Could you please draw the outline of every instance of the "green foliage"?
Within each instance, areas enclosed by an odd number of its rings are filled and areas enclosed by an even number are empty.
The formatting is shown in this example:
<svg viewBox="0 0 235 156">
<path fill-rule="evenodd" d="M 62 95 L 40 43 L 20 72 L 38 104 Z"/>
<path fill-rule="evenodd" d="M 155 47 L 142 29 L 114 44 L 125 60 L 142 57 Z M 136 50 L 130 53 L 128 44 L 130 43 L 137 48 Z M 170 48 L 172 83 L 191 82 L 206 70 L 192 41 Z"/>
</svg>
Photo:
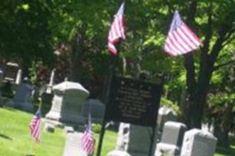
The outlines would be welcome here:
<svg viewBox="0 0 235 156">
<path fill-rule="evenodd" d="M 179 106 L 177 104 L 170 100 L 165 98 L 166 97 L 162 97 L 160 102 L 162 106 L 166 106 L 167 107 L 172 108 L 177 115 L 177 116 L 181 113 L 180 110 Z"/>
<path fill-rule="evenodd" d="M 99 124 L 92 124 L 92 131 L 95 133 L 99 134 L 101 130 L 101 125 Z"/>
</svg>

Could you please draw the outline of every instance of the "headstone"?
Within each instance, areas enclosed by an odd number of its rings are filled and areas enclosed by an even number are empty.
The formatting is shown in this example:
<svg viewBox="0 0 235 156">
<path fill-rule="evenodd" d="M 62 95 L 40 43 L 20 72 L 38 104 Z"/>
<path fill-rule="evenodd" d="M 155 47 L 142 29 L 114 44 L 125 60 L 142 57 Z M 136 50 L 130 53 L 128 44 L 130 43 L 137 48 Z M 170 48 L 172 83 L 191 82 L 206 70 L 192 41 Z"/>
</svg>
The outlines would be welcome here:
<svg viewBox="0 0 235 156">
<path fill-rule="evenodd" d="M 153 154 L 152 145 L 154 142 L 153 134 L 157 133 L 152 131 L 155 129 L 160 99 L 162 88 L 162 84 L 149 83 L 145 81 L 133 79 L 122 77 L 115 77 L 115 75 L 112 79 L 110 89 L 109 102 L 106 106 L 105 121 L 113 121 L 129 123 L 131 124 L 125 139 L 124 140 L 124 136 L 118 138 L 118 148 L 122 150 L 126 150 L 130 155 L 137 156 L 145 156 L 150 154 L 150 150 Z"/>
<path fill-rule="evenodd" d="M 165 106 L 161 106 L 163 107 L 160 107 L 158 113 L 158 117 L 157 121 L 158 129 L 161 133 L 162 132 L 164 124 L 168 121 L 176 121 L 176 114 L 172 109 Z"/>
<path fill-rule="evenodd" d="M 45 131 L 49 132 L 54 133 L 55 129 L 55 126 L 53 124 L 46 122 L 44 126 Z"/>
<path fill-rule="evenodd" d="M 130 125 L 129 140 L 128 148 L 127 152 L 134 156 L 145 156 L 149 155 L 149 151 L 150 149 L 153 132 L 153 129 L 150 127 L 146 127 L 135 125 Z M 156 151 L 155 150 L 155 147 L 153 147 L 152 152 Z M 155 139 L 154 142 L 156 141 Z"/>
<path fill-rule="evenodd" d="M 118 134 L 117 141 L 116 149 L 122 151 L 127 151 L 129 142 L 130 126 L 130 124 L 124 123 L 120 123 L 119 128 Z"/>
<path fill-rule="evenodd" d="M 4 78 L 6 81 L 10 81 L 13 85 L 15 83 L 17 75 L 19 69 L 19 65 L 17 63 L 11 62 L 7 62 L 6 65 L 5 73 L 4 74 Z"/>
<path fill-rule="evenodd" d="M 18 69 L 16 77 L 15 84 L 19 85 L 21 83 L 22 77 L 22 70 L 20 69 Z"/>
<path fill-rule="evenodd" d="M 163 130 L 162 139 L 161 137 L 161 142 L 156 145 L 156 149 L 155 156 L 164 155 L 175 156 L 179 156 L 180 152 L 180 148 L 182 144 L 184 134 L 186 130 L 186 126 L 182 123 L 169 121 L 165 123 Z"/>
<path fill-rule="evenodd" d="M 90 99 L 86 101 L 83 105 L 82 110 L 82 114 L 81 114 L 83 119 L 85 119 L 82 121 L 86 121 L 88 117 L 89 111 L 91 114 L 93 124 L 94 123 L 102 123 L 105 111 L 105 105 L 98 100 L 96 99 Z"/>
<path fill-rule="evenodd" d="M 157 129 L 156 138 L 157 136 L 156 140 L 158 144 L 159 143 L 161 139 L 163 129 L 164 125 L 167 121 L 176 121 L 177 116 L 176 115 L 176 114 L 173 109 L 170 108 L 165 106 L 162 106 L 158 111 L 157 125 Z"/>
<path fill-rule="evenodd" d="M 73 124 L 77 124 L 81 123 L 81 110 L 82 105 L 88 96 L 89 95 L 89 91 L 84 88 L 81 84 L 73 82 L 67 81 L 65 81 L 57 85 L 53 86 L 54 98 L 53 96 L 52 105 L 50 111 L 46 114 L 46 118 L 49 119 L 62 122 L 62 123 Z"/>
<path fill-rule="evenodd" d="M 186 132 L 184 137 L 183 144 L 180 156 L 213 156 L 216 148 L 217 139 L 211 133 L 207 132 L 197 129 L 193 129 Z"/>
<path fill-rule="evenodd" d="M 13 101 L 13 106 L 19 108 L 23 109 L 27 111 L 32 111 L 33 109 L 33 105 L 31 99 L 32 101 L 31 97 L 33 88 L 30 84 L 24 82 L 20 84 L 17 89 L 14 97 L 12 103 Z"/>
<path fill-rule="evenodd" d="M 48 85 L 47 86 L 46 92 L 47 94 L 51 94 L 52 92 L 52 88 L 54 84 L 55 70 L 56 69 L 53 69 L 50 76 L 50 80 Z"/>
</svg>

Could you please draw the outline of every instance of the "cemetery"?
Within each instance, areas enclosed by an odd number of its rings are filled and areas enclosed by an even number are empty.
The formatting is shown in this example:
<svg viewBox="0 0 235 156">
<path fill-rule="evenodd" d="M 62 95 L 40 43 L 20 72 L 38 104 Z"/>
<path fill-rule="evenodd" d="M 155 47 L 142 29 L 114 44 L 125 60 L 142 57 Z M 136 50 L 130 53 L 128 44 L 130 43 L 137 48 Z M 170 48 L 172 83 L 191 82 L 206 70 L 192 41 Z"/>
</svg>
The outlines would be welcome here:
<svg viewBox="0 0 235 156">
<path fill-rule="evenodd" d="M 235 43 L 235 1 L 231 0 L 211 1 L 198 1 L 194 0 L 174 1 L 157 0 L 139 1 L 128 0 L 120 1 L 109 0 L 93 1 L 70 0 L 52 1 L 39 0 L 33 1 L 13 1 L 3 1 L 0 11 L 0 135 L 0 156 L 170 156 L 235 156 Z"/>
</svg>

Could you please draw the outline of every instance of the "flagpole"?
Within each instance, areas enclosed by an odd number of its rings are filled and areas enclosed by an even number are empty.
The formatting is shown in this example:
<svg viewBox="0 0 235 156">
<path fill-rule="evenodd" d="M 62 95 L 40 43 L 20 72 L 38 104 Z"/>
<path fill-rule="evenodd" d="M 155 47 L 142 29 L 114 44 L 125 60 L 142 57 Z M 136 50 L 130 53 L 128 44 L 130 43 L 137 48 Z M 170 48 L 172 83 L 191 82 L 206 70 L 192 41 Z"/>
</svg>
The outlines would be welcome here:
<svg viewBox="0 0 235 156">
<path fill-rule="evenodd" d="M 110 104 L 109 103 L 109 99 L 110 89 L 112 78 L 115 73 L 115 63 L 117 59 L 117 56 L 111 55 L 110 64 L 109 62 L 110 66 L 110 67 L 109 71 L 110 69 L 109 73 L 110 72 L 109 76 L 106 81 L 108 82 L 104 84 L 108 84 L 106 88 L 105 86 L 105 91 L 106 89 L 105 93 L 104 98 L 103 96 L 106 105 Z M 101 156 L 101 152 L 103 141 L 104 136 L 105 132 L 105 130 L 106 120 L 104 116 L 102 123 L 101 131 L 100 134 L 98 147 L 97 152 L 97 156 Z"/>
<path fill-rule="evenodd" d="M 105 89 L 103 99 L 104 97 L 104 102 L 107 106 L 109 103 L 109 99 L 111 84 L 113 75 L 115 74 L 115 63 L 117 59 L 118 55 L 118 51 L 116 47 L 117 41 L 120 42 L 121 42 L 122 39 L 125 39 L 125 32 L 123 20 L 124 9 L 125 5 L 124 0 L 118 11 L 115 15 L 115 17 L 113 21 L 109 32 L 108 39 L 108 47 L 109 51 L 112 55 L 111 56 L 109 70 L 110 74 L 107 80 L 107 84 L 106 82 L 104 85 L 108 84 L 106 88 L 105 86 L 104 89 Z M 105 113 L 102 123 L 101 133 L 100 134 L 98 147 L 97 152 L 97 156 L 100 156 L 103 142 L 103 138 L 105 133 L 105 125 L 107 121 L 106 120 L 106 110 Z M 115 33 L 118 31 L 116 29 L 120 30 L 117 32 L 119 33 Z"/>
</svg>

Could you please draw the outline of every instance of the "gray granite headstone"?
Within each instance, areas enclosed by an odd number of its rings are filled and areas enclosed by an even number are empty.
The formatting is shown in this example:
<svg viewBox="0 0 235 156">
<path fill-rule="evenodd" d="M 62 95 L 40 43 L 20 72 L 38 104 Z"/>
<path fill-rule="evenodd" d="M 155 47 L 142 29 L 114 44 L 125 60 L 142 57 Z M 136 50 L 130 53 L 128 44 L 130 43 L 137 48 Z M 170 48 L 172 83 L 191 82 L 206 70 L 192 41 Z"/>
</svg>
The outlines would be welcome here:
<svg viewBox="0 0 235 156">
<path fill-rule="evenodd" d="M 32 85 L 25 83 L 21 83 L 18 87 L 16 91 L 15 95 L 12 102 L 13 102 L 13 106 L 19 108 L 29 111 L 32 111 L 33 109 L 32 98 L 31 100 L 32 92 L 33 88 Z"/>
<path fill-rule="evenodd" d="M 96 99 L 91 99 L 87 100 L 83 105 L 82 108 L 82 114 L 81 114 L 83 119 L 85 120 L 83 121 L 87 121 L 88 115 L 90 113 L 92 118 L 92 122 L 95 123 L 102 123 L 104 115 L 105 109 L 105 105 L 103 103 Z"/>
<path fill-rule="evenodd" d="M 151 145 L 151 141 L 153 132 L 153 129 L 150 127 L 146 127 L 135 125 L 130 125 L 129 139 L 128 148 L 127 152 L 134 156 L 145 156 L 149 155 L 149 150 Z M 154 149 L 155 147 L 154 146 L 152 151 L 156 150 Z"/>
<path fill-rule="evenodd" d="M 186 130 L 186 126 L 182 123 L 170 121 L 169 121 L 165 123 L 163 130 L 162 139 L 161 137 L 161 142 L 156 145 L 156 149 L 155 156 L 162 155 L 177 156 L 180 154 L 180 148 L 182 144 L 184 134 Z"/>
<path fill-rule="evenodd" d="M 82 105 L 88 96 L 90 92 L 86 90 L 81 84 L 73 82 L 67 81 L 65 81 L 57 85 L 53 86 L 53 90 L 54 96 L 52 101 L 52 105 L 50 111 L 46 114 L 46 118 L 64 123 L 73 124 L 78 124 L 82 122 L 81 115 Z"/>
<path fill-rule="evenodd" d="M 183 144 L 180 156 L 213 156 L 216 148 L 217 139 L 211 133 L 197 129 L 193 129 L 186 132 L 184 137 Z"/>
</svg>

